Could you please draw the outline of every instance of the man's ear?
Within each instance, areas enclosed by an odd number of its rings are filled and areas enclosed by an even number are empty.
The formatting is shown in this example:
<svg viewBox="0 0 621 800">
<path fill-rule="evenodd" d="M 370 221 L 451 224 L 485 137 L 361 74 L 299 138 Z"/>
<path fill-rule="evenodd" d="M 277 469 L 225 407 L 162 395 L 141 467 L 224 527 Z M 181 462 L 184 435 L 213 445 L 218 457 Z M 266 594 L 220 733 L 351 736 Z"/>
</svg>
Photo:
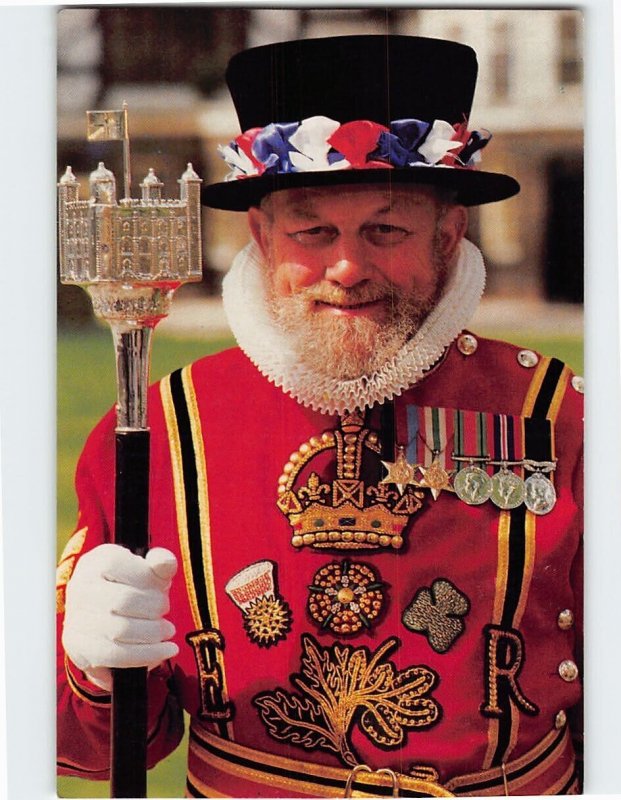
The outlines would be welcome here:
<svg viewBox="0 0 621 800">
<path fill-rule="evenodd" d="M 445 210 L 440 221 L 439 228 L 438 245 L 440 254 L 447 262 L 451 260 L 459 244 L 464 237 L 466 233 L 468 225 L 468 213 L 465 207 L 461 205 L 452 205 Z"/>
<path fill-rule="evenodd" d="M 267 231 L 269 223 L 269 219 L 265 211 L 258 207 L 251 207 L 248 211 L 248 223 L 251 234 L 255 242 L 261 251 L 262 255 L 267 259 L 267 243 L 268 239 L 267 235 Z"/>
</svg>

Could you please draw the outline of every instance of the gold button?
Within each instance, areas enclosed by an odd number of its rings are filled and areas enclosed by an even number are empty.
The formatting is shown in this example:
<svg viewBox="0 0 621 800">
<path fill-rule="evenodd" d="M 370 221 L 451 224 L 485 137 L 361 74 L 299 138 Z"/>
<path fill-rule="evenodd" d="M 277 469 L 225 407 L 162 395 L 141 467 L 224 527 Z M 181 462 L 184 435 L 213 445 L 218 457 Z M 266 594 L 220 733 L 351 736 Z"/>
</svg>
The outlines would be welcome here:
<svg viewBox="0 0 621 800">
<path fill-rule="evenodd" d="M 574 617 L 573 612 L 569 609 L 564 609 L 559 613 L 557 621 L 558 627 L 562 630 L 567 630 L 573 627 L 574 621 Z"/>
<path fill-rule="evenodd" d="M 478 349 L 478 342 L 475 336 L 468 334 L 462 334 L 457 340 L 457 349 L 463 354 L 467 356 L 471 355 Z"/>
<path fill-rule="evenodd" d="M 537 365 L 539 358 L 537 354 L 534 351 L 525 349 L 520 351 L 517 355 L 517 359 L 519 364 L 527 368 L 531 368 Z"/>
<path fill-rule="evenodd" d="M 555 721 L 555 727 L 557 730 L 562 728 L 566 725 L 567 721 L 567 716 L 565 710 L 561 710 L 556 714 Z"/>
<path fill-rule="evenodd" d="M 572 378 L 571 382 L 572 386 L 577 393 L 584 394 L 584 377 L 575 375 Z"/>
<path fill-rule="evenodd" d="M 337 594 L 337 599 L 339 603 L 347 605 L 353 601 L 355 597 L 354 593 L 352 589 L 348 587 L 342 587 Z"/>
<path fill-rule="evenodd" d="M 559 664 L 558 671 L 560 676 L 564 681 L 569 682 L 573 682 L 577 678 L 579 673 L 577 665 L 573 661 L 569 660 L 564 660 Z"/>
</svg>

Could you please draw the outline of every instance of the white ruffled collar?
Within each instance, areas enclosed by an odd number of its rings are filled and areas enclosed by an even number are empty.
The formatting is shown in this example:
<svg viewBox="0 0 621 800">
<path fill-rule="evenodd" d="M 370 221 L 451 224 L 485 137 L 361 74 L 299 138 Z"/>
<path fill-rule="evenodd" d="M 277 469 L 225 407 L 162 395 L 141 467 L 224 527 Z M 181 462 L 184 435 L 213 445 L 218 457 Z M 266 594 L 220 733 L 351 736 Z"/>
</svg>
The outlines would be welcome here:
<svg viewBox="0 0 621 800">
<path fill-rule="evenodd" d="M 477 307 L 485 286 L 485 269 L 480 250 L 468 240 L 462 240 L 456 265 L 440 300 L 412 339 L 405 343 L 392 359 L 372 374 L 351 380 L 344 380 L 327 377 L 303 365 L 287 337 L 278 327 L 269 313 L 260 251 L 253 242 L 238 254 L 223 282 L 223 304 L 230 326 L 240 348 L 267 379 L 303 405 L 321 413 L 342 414 L 346 411 L 361 410 L 399 395 L 422 378 L 466 325 Z"/>
</svg>

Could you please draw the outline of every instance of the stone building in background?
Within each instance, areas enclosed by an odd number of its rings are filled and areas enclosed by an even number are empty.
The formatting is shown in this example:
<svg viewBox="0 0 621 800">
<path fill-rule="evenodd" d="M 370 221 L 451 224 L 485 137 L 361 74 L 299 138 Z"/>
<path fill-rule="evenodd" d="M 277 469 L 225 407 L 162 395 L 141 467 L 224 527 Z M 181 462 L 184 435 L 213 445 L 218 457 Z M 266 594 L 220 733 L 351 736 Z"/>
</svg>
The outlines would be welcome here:
<svg viewBox="0 0 621 800">
<path fill-rule="evenodd" d="M 489 128 L 494 138 L 483 154 L 484 168 L 514 175 L 522 185 L 520 196 L 472 211 L 470 237 L 483 247 L 488 267 L 488 294 L 579 303 L 583 295 L 583 113 L 582 14 L 568 10 L 536 10 L 284 9 L 134 6 L 130 7 L 66 8 L 58 12 L 58 173 L 69 163 L 80 181 L 100 159 L 118 173 L 121 155 L 111 145 L 84 142 L 84 110 L 95 108 L 116 108 L 125 100 L 129 105 L 133 174 L 141 177 L 150 166 L 171 187 L 189 159 L 206 182 L 221 179 L 226 171 L 215 148 L 238 133 L 237 119 L 221 79 L 229 56 L 242 48 L 290 38 L 385 32 L 453 39 L 473 46 L 479 58 L 479 77 L 470 126 Z M 214 291 L 237 250 L 247 241 L 247 230 L 230 213 L 203 209 L 205 289 Z M 65 312 L 76 313 L 80 301 L 67 286 L 60 288 L 60 300 Z"/>
<path fill-rule="evenodd" d="M 520 181 L 522 192 L 512 200 L 480 207 L 477 234 L 490 267 L 490 291 L 500 293 L 515 292 L 560 301 L 581 302 L 583 298 L 583 111 L 582 16 L 578 11 L 532 10 L 456 10 L 442 14 L 430 11 L 419 12 L 411 27 L 402 27 L 403 32 L 452 39 L 471 45 L 477 51 L 480 77 L 473 108 L 472 127 L 486 126 L 495 136 L 483 155 L 486 169 L 512 174 Z"/>
</svg>

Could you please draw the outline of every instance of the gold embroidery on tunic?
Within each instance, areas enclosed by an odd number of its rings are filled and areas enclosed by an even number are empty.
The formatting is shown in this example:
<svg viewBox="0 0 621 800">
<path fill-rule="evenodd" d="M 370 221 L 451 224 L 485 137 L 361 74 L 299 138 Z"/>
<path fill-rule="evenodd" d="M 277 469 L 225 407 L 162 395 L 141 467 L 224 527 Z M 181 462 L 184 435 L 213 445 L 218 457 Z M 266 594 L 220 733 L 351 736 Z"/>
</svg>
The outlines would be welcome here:
<svg viewBox="0 0 621 800">
<path fill-rule="evenodd" d="M 271 737 L 312 750 L 318 749 L 333 751 L 345 765 L 354 766 L 360 762 L 351 744 L 352 727 L 357 724 L 370 741 L 383 748 L 397 748 L 405 742 L 408 730 L 428 727 L 439 721 L 441 709 L 430 693 L 437 680 L 436 674 L 425 666 L 412 666 L 400 671 L 386 658 L 401 642 L 395 637 L 388 638 L 373 654 L 367 647 L 354 647 L 337 643 L 323 648 L 311 635 L 303 635 L 302 642 L 301 672 L 292 676 L 291 681 L 301 694 L 291 694 L 280 688 L 254 697 L 254 701 Z"/>
<path fill-rule="evenodd" d="M 316 572 L 309 590 L 307 605 L 311 618 L 323 629 L 328 629 L 337 635 L 345 636 L 357 633 L 363 628 L 370 629 L 376 621 L 383 608 L 385 595 L 383 582 L 378 579 L 377 572 L 368 564 L 344 560 L 325 565 Z"/>
<path fill-rule="evenodd" d="M 251 602 L 244 614 L 244 626 L 253 641 L 256 641 L 259 645 L 268 646 L 276 643 L 285 637 L 291 626 L 291 615 L 288 605 L 279 598 L 269 597 L 263 597 Z"/>
</svg>

